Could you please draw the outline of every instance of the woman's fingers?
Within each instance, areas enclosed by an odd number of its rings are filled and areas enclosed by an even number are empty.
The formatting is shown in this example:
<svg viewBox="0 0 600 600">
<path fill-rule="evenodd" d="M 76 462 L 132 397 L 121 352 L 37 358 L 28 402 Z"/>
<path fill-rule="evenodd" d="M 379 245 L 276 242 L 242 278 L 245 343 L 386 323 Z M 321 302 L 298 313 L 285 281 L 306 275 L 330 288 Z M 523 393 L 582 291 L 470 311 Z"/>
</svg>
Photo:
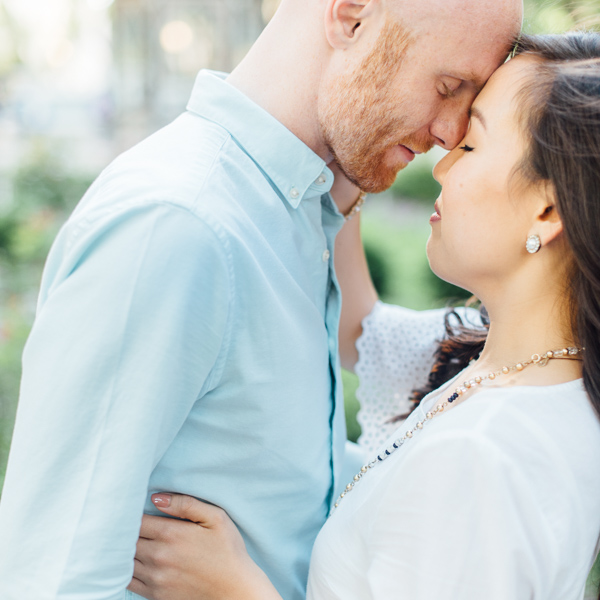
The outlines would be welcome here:
<svg viewBox="0 0 600 600">
<path fill-rule="evenodd" d="M 153 551 L 158 543 L 151 540 L 147 540 L 140 537 L 137 542 L 136 549 L 134 569 L 134 575 L 137 576 L 137 573 L 142 573 L 141 569 L 146 566 L 151 567 L 153 560 Z"/>
<path fill-rule="evenodd" d="M 136 558 L 134 560 L 134 570 L 133 577 L 139 581 L 147 585 L 149 578 L 149 574 L 151 573 L 151 569 L 146 565 Z"/>
<path fill-rule="evenodd" d="M 151 540 L 158 539 L 165 536 L 170 524 L 168 518 L 151 515 L 143 515 L 139 537 L 142 538 Z"/>
<path fill-rule="evenodd" d="M 127 588 L 131 592 L 143 597 L 148 598 L 153 598 L 149 594 L 147 587 L 143 582 L 134 577 Z"/>
<path fill-rule="evenodd" d="M 128 587 L 130 591 L 151 600 L 163 600 L 169 598 L 168 592 L 171 584 L 170 578 L 175 574 L 169 549 L 165 544 L 157 540 L 148 540 L 140 538 L 137 543 L 134 567 L 133 578 Z"/>
<path fill-rule="evenodd" d="M 177 494 L 160 493 L 152 495 L 152 502 L 158 509 L 165 513 L 178 518 L 187 520 L 208 528 L 221 524 L 225 514 L 223 510 L 213 505 L 201 501 L 190 496 Z"/>
<path fill-rule="evenodd" d="M 247 554 L 242 536 L 224 510 L 189 496 L 165 493 L 153 495 L 152 499 L 155 506 L 165 513 L 165 517 L 144 515 L 137 547 L 133 579 L 129 587 L 131 591 L 151 600 L 266 600 L 270 598 L 281 599 L 265 576 Z"/>
</svg>

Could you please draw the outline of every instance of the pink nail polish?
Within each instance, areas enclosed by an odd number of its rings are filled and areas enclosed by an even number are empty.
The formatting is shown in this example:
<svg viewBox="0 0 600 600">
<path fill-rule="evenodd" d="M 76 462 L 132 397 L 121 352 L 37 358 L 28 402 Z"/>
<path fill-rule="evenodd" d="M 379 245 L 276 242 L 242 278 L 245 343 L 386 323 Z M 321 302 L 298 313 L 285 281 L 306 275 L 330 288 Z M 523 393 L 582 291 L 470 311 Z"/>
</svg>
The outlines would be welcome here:
<svg viewBox="0 0 600 600">
<path fill-rule="evenodd" d="M 155 506 L 165 508 L 170 507 L 172 495 L 168 494 L 156 494 L 152 496 L 152 501 Z"/>
</svg>

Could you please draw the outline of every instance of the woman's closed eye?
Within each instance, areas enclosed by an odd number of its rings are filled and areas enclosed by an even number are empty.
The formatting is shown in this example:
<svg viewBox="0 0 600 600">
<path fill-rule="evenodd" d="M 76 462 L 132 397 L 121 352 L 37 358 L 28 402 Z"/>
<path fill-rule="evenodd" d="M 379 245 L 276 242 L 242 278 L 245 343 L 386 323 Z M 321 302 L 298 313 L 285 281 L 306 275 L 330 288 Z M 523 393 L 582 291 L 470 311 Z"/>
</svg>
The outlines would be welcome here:
<svg viewBox="0 0 600 600">
<path fill-rule="evenodd" d="M 465 152 L 470 152 L 474 150 L 474 148 L 469 146 L 466 144 L 460 147 L 459 148 L 459 149 L 464 151 Z"/>
</svg>

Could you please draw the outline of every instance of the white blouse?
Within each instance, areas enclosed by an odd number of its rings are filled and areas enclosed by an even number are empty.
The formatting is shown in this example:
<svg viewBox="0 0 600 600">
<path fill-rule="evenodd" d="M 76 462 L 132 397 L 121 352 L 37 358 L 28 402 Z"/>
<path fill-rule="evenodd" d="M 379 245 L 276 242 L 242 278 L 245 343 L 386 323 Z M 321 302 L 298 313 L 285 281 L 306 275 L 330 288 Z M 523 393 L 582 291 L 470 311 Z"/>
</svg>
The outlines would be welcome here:
<svg viewBox="0 0 600 600">
<path fill-rule="evenodd" d="M 529 386 L 483 389 L 461 404 L 432 420 L 397 452 L 368 472 L 342 501 L 317 538 L 311 562 L 307 596 L 308 600 L 582 600 L 586 579 L 599 548 L 600 522 L 600 424 L 580 380 L 552 386 Z M 380 438 L 374 429 L 382 425 L 387 434 L 393 429 L 384 422 L 391 416 L 406 409 L 407 393 L 425 382 L 437 341 L 443 333 L 443 311 L 418 312 L 378 303 L 363 324 L 364 332 L 358 343 L 361 411 L 360 421 L 364 428 L 362 444 L 367 447 Z M 438 398 L 436 393 L 427 396 L 416 410 L 384 444 L 383 449 L 419 421 Z"/>
</svg>

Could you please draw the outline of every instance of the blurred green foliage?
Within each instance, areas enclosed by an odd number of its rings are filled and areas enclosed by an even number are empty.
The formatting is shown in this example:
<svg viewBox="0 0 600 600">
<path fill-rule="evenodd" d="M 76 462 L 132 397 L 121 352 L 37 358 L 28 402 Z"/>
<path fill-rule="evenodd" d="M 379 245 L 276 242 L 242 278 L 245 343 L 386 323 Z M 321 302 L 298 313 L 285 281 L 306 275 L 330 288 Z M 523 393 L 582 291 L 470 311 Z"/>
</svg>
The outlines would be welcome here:
<svg viewBox="0 0 600 600">
<path fill-rule="evenodd" d="M 31 154 L 11 177 L 12 202 L 6 204 L 0 212 L 0 449 L 0 490 L 4 481 L 5 468 L 16 409 L 21 368 L 21 354 L 32 323 L 37 291 L 44 262 L 52 242 L 64 220 L 91 183 L 91 178 L 71 173 L 57 160 L 48 143 L 37 139 L 32 145 Z"/>
<path fill-rule="evenodd" d="M 25 314 L 19 303 L 19 296 L 13 296 L 3 308 L 2 315 L 2 326 L 0 333 L 0 384 L 0 490 L 3 484 L 6 464 L 16 409 L 21 368 L 21 353 L 30 328 L 30 315 Z"/>
<path fill-rule="evenodd" d="M 560 33 L 578 28 L 598 28 L 600 24 L 600 0 L 524 0 L 525 10 L 524 31 L 528 33 Z"/>
<path fill-rule="evenodd" d="M 391 189 L 392 193 L 399 198 L 406 198 L 430 202 L 438 197 L 441 190 L 441 186 L 434 178 L 432 174 L 432 169 L 433 165 L 430 160 L 417 157 L 413 163 L 399 175 Z"/>
<path fill-rule="evenodd" d="M 60 226 L 90 184 L 92 179 L 71 173 L 55 158 L 47 143 L 39 141 L 32 146 L 31 154 L 12 176 L 12 201 L 6 210 L 0 214 L 0 252 L 2 261 L 0 265 L 3 275 L 15 274 L 15 270 L 31 271 L 31 267 L 43 265 L 50 245 Z"/>
</svg>

